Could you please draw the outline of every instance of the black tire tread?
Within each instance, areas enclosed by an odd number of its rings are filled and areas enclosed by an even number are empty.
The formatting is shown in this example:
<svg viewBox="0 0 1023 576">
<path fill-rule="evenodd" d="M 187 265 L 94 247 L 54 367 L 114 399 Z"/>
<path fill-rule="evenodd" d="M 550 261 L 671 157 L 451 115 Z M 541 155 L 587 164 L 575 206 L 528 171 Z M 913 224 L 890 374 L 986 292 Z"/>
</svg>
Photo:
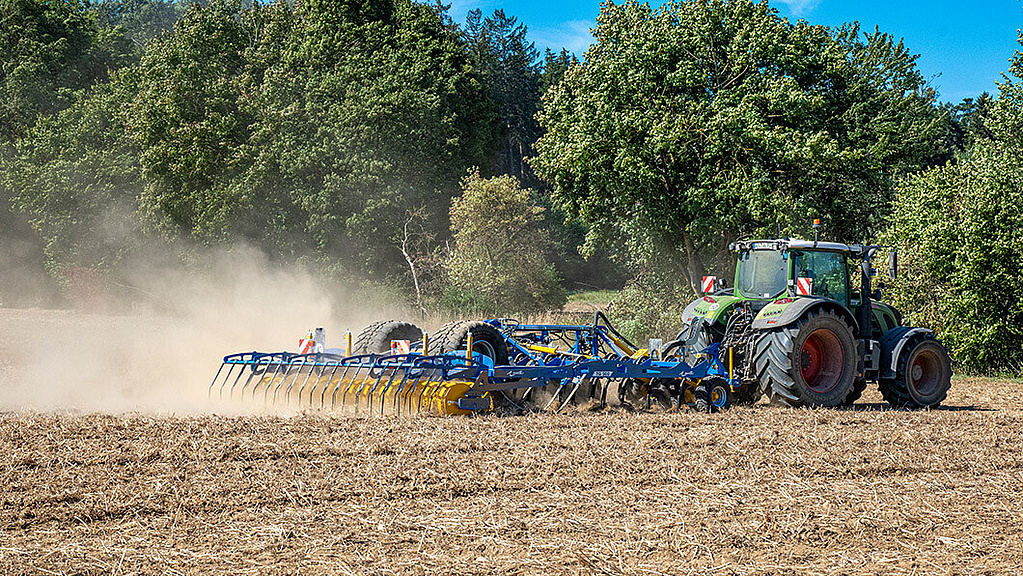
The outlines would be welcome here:
<svg viewBox="0 0 1023 576">
<path fill-rule="evenodd" d="M 793 345 L 801 329 L 815 317 L 826 315 L 848 327 L 840 317 L 827 310 L 817 310 L 811 312 L 795 323 L 781 328 L 764 332 L 757 340 L 755 345 L 754 362 L 755 372 L 761 389 L 773 403 L 796 407 L 807 405 L 807 401 L 800 392 L 794 374 L 798 367 L 794 366 L 792 361 Z M 845 402 L 855 394 L 855 382 L 852 386 L 840 403 Z M 855 347 L 849 352 L 855 355 Z"/>
<path fill-rule="evenodd" d="M 492 332 L 497 338 L 500 334 L 497 329 L 483 321 L 463 321 L 452 322 L 441 327 L 430 337 L 431 345 L 431 354 L 438 353 L 442 354 L 464 349 L 467 335 L 471 330 L 474 334 L 481 331 Z M 497 356 L 494 360 L 496 365 L 507 365 L 509 361 L 509 351 L 502 337 L 495 347 L 495 352 Z M 436 346 L 440 347 L 439 352 L 435 352 Z"/>
<path fill-rule="evenodd" d="M 896 379 L 879 379 L 879 389 L 884 400 L 893 407 L 902 408 L 918 409 L 937 406 L 947 398 L 948 388 L 942 389 L 940 398 L 928 406 L 918 403 L 910 394 L 906 382 L 906 372 L 908 367 L 909 353 L 925 340 L 933 340 L 940 345 L 938 340 L 929 335 L 920 335 L 910 339 L 905 345 L 898 362 L 896 375 Z"/>
<path fill-rule="evenodd" d="M 390 351 L 390 340 L 395 332 L 411 340 L 415 341 L 422 338 L 422 331 L 414 324 L 399 320 L 383 320 L 372 323 L 363 329 L 357 336 L 353 344 L 353 353 L 358 355 L 365 354 L 384 354 Z"/>
</svg>

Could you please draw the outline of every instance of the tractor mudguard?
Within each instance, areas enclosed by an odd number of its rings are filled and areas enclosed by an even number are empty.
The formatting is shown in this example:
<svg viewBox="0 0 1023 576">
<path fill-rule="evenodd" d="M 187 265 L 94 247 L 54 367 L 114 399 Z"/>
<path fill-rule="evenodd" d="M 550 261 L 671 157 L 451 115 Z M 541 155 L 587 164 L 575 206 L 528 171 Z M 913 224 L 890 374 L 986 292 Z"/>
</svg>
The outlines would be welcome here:
<svg viewBox="0 0 1023 576">
<path fill-rule="evenodd" d="M 682 317 L 682 321 L 683 325 L 688 326 L 695 317 L 706 318 L 709 322 L 724 322 L 727 314 L 736 304 L 742 301 L 742 299 L 731 295 L 723 294 L 715 294 L 702 297 L 690 303 L 683 312 Z"/>
<path fill-rule="evenodd" d="M 915 337 L 922 334 L 933 335 L 932 330 L 926 328 L 899 326 L 887 332 L 881 340 L 881 358 L 879 379 L 896 379 L 898 360 L 906 344 Z"/>
<path fill-rule="evenodd" d="M 850 311 L 839 302 L 827 298 L 810 296 L 794 298 L 786 297 L 773 301 L 762 309 L 755 318 L 752 326 L 754 330 L 776 329 L 790 324 L 796 321 L 812 309 L 826 306 L 830 304 L 839 316 L 850 325 L 854 333 L 858 333 L 858 324 Z"/>
</svg>

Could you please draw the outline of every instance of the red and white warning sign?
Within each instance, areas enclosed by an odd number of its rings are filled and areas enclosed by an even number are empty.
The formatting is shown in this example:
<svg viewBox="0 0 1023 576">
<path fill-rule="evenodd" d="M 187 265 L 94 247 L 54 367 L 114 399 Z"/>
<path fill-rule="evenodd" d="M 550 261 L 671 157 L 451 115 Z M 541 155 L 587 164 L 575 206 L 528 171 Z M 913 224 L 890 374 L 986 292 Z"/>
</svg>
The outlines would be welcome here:
<svg viewBox="0 0 1023 576">
<path fill-rule="evenodd" d="M 713 292 L 715 283 L 717 279 L 716 276 L 705 276 L 702 278 L 701 289 L 702 293 L 708 293 Z"/>
<path fill-rule="evenodd" d="M 304 338 L 299 340 L 299 354 L 307 354 L 312 352 L 315 344 L 314 340 L 311 338 Z"/>
<path fill-rule="evenodd" d="M 798 295 L 804 296 L 808 296 L 812 295 L 813 278 L 799 277 L 796 283 L 796 291 Z"/>
<path fill-rule="evenodd" d="M 392 353 L 397 354 L 410 354 L 410 340 L 391 340 L 391 347 Z"/>
</svg>

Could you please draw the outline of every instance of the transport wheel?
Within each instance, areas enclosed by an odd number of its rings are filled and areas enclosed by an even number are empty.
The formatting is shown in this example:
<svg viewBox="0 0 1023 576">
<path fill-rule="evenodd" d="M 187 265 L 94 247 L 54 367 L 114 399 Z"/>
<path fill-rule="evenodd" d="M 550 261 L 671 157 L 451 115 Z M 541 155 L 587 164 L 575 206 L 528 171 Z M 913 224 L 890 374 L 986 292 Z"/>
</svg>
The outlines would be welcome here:
<svg viewBox="0 0 1023 576">
<path fill-rule="evenodd" d="M 756 342 L 754 362 L 757 378 L 772 402 L 790 406 L 814 406 L 835 407 L 843 404 L 853 391 L 857 360 L 855 354 L 856 349 L 851 328 L 833 312 L 816 310 L 809 313 L 792 325 L 764 332 Z"/>
<path fill-rule="evenodd" d="M 360 332 L 353 343 L 353 353 L 358 355 L 363 354 L 385 354 L 391 352 L 391 342 L 397 340 L 407 340 L 414 342 L 422 340 L 422 330 L 412 323 L 396 320 L 386 320 L 372 323 Z"/>
<path fill-rule="evenodd" d="M 895 379 L 883 379 L 878 382 L 883 398 L 894 407 L 926 408 L 938 406 L 946 397 L 951 384 L 951 362 L 948 352 L 940 342 L 930 337 L 923 337 L 907 343 L 900 354 Z"/>
<path fill-rule="evenodd" d="M 695 397 L 693 406 L 695 410 L 706 412 L 714 413 L 725 410 L 731 407 L 733 400 L 733 396 L 730 387 L 724 379 L 718 378 L 704 378 L 697 386 L 694 392 Z"/>
<path fill-rule="evenodd" d="M 468 336 L 471 332 L 473 339 L 473 352 L 486 356 L 493 360 L 495 365 L 509 365 L 509 349 L 502 333 L 491 325 L 480 321 L 456 321 L 441 327 L 431 337 L 431 349 L 430 354 L 443 354 L 460 350 L 464 350 L 467 343 Z"/>
</svg>

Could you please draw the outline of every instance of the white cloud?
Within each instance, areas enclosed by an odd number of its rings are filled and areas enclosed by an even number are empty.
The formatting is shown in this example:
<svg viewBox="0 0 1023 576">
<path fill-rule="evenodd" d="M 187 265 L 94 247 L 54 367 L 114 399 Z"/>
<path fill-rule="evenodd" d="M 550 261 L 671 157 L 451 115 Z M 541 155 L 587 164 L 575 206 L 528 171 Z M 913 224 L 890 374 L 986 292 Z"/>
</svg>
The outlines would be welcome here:
<svg viewBox="0 0 1023 576">
<path fill-rule="evenodd" d="M 814 10 L 819 4 L 821 0 L 776 0 L 780 3 L 786 5 L 793 16 L 800 17 Z"/>
<path fill-rule="evenodd" d="M 595 22 L 583 20 L 574 20 L 564 22 L 555 27 L 530 28 L 530 35 L 538 50 L 542 53 L 545 47 L 555 52 L 559 52 L 563 47 L 573 53 L 581 59 L 586 49 L 593 43 L 594 39 L 590 29 L 595 26 Z"/>
</svg>

